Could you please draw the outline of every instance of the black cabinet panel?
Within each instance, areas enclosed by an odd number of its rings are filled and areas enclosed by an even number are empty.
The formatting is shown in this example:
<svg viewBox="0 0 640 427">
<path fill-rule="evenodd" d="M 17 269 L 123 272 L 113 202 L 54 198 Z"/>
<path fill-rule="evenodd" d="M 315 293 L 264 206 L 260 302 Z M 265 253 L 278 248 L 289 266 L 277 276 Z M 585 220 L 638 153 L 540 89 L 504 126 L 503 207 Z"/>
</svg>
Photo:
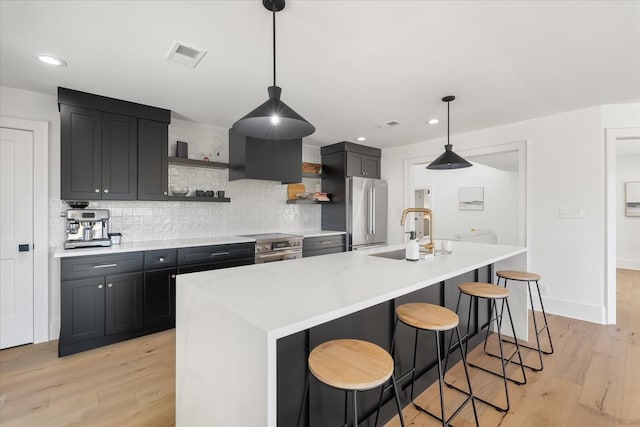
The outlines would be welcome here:
<svg viewBox="0 0 640 427">
<path fill-rule="evenodd" d="M 144 314 L 145 320 L 144 324 L 145 328 L 156 328 L 160 326 L 164 326 L 170 328 L 175 326 L 175 319 L 176 269 L 172 268 L 163 270 L 149 271 L 144 273 Z"/>
<path fill-rule="evenodd" d="M 97 111 L 73 106 L 61 105 L 61 198 L 67 200 L 71 199 L 94 200 L 101 198 L 101 145 L 101 126 L 102 114 Z"/>
<path fill-rule="evenodd" d="M 315 327 L 309 330 L 309 350 L 322 343 L 333 339 L 348 338 L 360 339 L 372 342 L 388 350 L 390 349 L 390 341 L 393 309 L 392 302 L 386 302 Z M 312 378 L 309 394 L 309 427 L 319 426 L 342 425 L 344 414 L 344 392 L 329 387 Z M 361 417 L 377 408 L 380 390 L 379 388 L 358 393 L 358 412 Z M 349 419 L 353 418 L 353 407 L 349 406 Z"/>
<path fill-rule="evenodd" d="M 308 343 L 308 331 L 304 331 L 282 338 L 277 341 L 277 392 L 278 396 L 277 403 L 277 426 L 297 426 L 297 420 L 304 394 L 304 388 L 307 371 L 307 356 L 309 352 Z M 300 427 L 306 427 L 307 424 L 303 423 Z M 308 416 L 303 416 L 305 422 Z M 306 411 L 308 414 L 308 405 Z"/>
<path fill-rule="evenodd" d="M 214 263 L 222 261 L 246 258 L 254 258 L 255 254 L 255 243 L 243 243 L 239 244 L 234 244 L 196 247 L 178 249 L 178 262 L 181 268 L 185 266 L 210 263 Z"/>
<path fill-rule="evenodd" d="M 61 282 L 61 323 L 60 342 L 69 344 L 100 337 L 104 335 L 105 321 L 105 283 L 103 278 L 93 278 Z"/>
<path fill-rule="evenodd" d="M 61 273 L 61 279 L 66 280 L 93 277 L 100 277 L 106 275 L 111 275 L 131 272 L 142 271 L 143 261 L 143 252 L 134 252 L 132 253 L 124 253 L 118 254 L 63 258 L 60 263 Z"/>
<path fill-rule="evenodd" d="M 143 315 L 143 274 L 141 273 L 123 275 L 106 277 L 106 295 L 105 306 L 106 320 L 105 327 L 106 335 L 108 335 L 130 331 L 142 328 L 144 320 Z"/>
<path fill-rule="evenodd" d="M 168 128 L 167 124 L 143 119 L 138 119 L 138 126 L 138 200 L 166 200 L 168 196 Z"/>
<path fill-rule="evenodd" d="M 345 235 L 344 234 L 340 235 L 336 235 L 324 236 L 305 238 L 303 241 L 303 250 L 304 252 L 317 250 L 321 250 L 331 248 L 336 248 L 335 252 L 340 252 L 344 251 L 345 247 Z"/>
<path fill-rule="evenodd" d="M 109 200 L 135 200 L 137 195 L 137 119 L 133 117 L 108 113 L 102 113 L 102 199 Z"/>
</svg>

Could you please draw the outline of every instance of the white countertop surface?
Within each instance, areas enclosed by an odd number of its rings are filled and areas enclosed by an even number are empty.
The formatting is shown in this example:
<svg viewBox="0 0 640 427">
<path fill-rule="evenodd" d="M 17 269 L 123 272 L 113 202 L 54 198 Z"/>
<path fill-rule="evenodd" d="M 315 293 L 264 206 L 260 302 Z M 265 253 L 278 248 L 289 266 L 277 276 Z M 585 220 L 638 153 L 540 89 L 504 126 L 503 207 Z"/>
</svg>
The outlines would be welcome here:
<svg viewBox="0 0 640 427">
<path fill-rule="evenodd" d="M 372 253 L 403 249 L 403 245 L 363 250 L 181 275 L 177 276 L 176 323 L 176 426 L 181 427 L 204 426 L 236 426 L 241 413 L 241 425 L 248 427 L 277 427 L 278 369 L 278 339 L 316 326 L 490 264 L 497 263 L 497 268 L 512 267 L 513 260 L 520 260 L 526 251 L 525 247 L 459 242 L 452 242 L 452 254 L 441 254 L 415 262 L 368 256 Z M 521 301 L 521 309 L 526 319 L 526 291 L 519 296 L 512 293 L 510 306 L 515 295 Z M 251 411 L 246 411 L 246 402 L 251 402 Z"/>
<path fill-rule="evenodd" d="M 119 245 L 113 245 L 109 247 L 99 247 L 70 249 L 56 248 L 54 252 L 54 257 L 59 258 L 96 255 L 104 255 L 117 253 L 143 251 L 174 248 L 229 244 L 251 242 L 255 242 L 256 239 L 233 235 L 213 237 L 178 239 L 148 241 L 130 242 L 124 242 Z M 300 235 L 306 238 L 333 235 L 346 234 L 342 231 L 306 230 L 297 232 L 290 232 L 287 234 L 293 234 Z"/>
<path fill-rule="evenodd" d="M 124 242 L 118 245 L 113 245 L 109 247 L 78 248 L 74 249 L 69 249 L 57 248 L 54 252 L 54 257 L 59 258 L 94 255 L 105 255 L 117 253 L 143 251 L 175 248 L 229 244 L 238 243 L 255 242 L 256 239 L 238 236 L 221 236 L 217 237 L 178 239 L 131 242 Z"/>
<path fill-rule="evenodd" d="M 274 339 L 289 335 L 414 291 L 474 269 L 502 260 L 526 251 L 525 247 L 458 242 L 453 242 L 452 254 L 441 254 L 415 262 L 369 256 L 374 253 L 403 249 L 403 245 L 327 255 L 294 260 L 195 273 L 178 276 L 177 288 L 189 285 L 201 299 L 215 302 L 264 331 Z"/>
</svg>

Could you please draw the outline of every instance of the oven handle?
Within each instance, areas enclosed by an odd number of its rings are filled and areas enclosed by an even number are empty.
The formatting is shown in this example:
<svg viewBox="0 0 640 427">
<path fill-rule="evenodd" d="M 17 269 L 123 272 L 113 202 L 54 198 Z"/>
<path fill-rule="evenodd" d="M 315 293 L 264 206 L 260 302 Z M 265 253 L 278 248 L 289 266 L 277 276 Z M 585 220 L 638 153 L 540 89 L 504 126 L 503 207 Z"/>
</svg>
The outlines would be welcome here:
<svg viewBox="0 0 640 427">
<path fill-rule="evenodd" d="M 267 261 L 265 262 L 273 261 L 293 259 L 302 258 L 302 252 L 298 250 L 293 251 L 280 251 L 276 253 L 260 254 L 256 255 L 256 263 L 259 263 L 259 261 Z"/>
</svg>

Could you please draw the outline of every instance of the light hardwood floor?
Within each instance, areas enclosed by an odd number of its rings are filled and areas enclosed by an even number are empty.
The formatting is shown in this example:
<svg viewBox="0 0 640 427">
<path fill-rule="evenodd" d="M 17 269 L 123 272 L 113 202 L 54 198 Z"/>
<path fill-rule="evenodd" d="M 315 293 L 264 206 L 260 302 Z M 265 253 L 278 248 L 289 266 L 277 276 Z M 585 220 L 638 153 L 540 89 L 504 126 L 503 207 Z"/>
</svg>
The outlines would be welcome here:
<svg viewBox="0 0 640 427">
<path fill-rule="evenodd" d="M 0 425 L 4 427 L 25 426 L 171 426 L 175 424 L 175 331 L 166 331 L 160 333 L 62 358 L 57 358 L 57 342 L 29 345 L 0 351 Z M 544 358 L 545 369 L 537 374 L 527 370 L 528 382 L 524 387 L 510 384 L 511 408 L 508 414 L 502 414 L 482 404 L 478 404 L 481 426 L 521 427 L 572 426 L 589 427 L 640 426 L 640 271 L 618 270 L 618 325 L 606 326 L 555 316 L 549 316 L 556 353 Z M 473 370 L 472 375 L 474 391 L 484 397 L 491 397 L 501 389 L 500 380 Z M 407 406 L 404 412 L 408 426 L 438 426 L 436 421 Z M 424 392 L 417 400 L 435 411 L 439 410 L 437 387 Z M 473 418 L 469 406 L 452 423 L 457 427 L 473 426 Z M 450 408 L 460 401 L 461 396 L 447 389 L 446 402 Z M 464 381 L 460 366 L 456 366 L 447 374 L 450 380 Z M 477 361 L 485 358 L 475 350 L 469 357 Z M 395 427 L 400 424 L 396 418 L 388 423 L 386 427 Z M 536 355 L 528 352 L 527 361 L 534 364 Z"/>
</svg>

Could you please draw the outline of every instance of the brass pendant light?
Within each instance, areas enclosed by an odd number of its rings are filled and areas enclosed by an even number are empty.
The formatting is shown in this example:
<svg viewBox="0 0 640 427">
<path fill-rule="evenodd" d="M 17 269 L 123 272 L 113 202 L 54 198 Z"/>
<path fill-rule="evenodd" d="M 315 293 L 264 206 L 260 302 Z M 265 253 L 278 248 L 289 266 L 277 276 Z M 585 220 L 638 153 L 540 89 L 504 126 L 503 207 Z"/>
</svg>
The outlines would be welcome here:
<svg viewBox="0 0 640 427">
<path fill-rule="evenodd" d="M 445 152 L 426 167 L 428 169 L 440 170 L 464 168 L 473 166 L 472 164 L 452 151 L 452 146 L 449 141 L 450 135 L 449 105 L 451 101 L 455 100 L 455 96 L 446 96 L 441 100 L 447 103 L 447 143 L 445 146 Z"/>
<path fill-rule="evenodd" d="M 285 0 L 263 0 L 264 7 L 272 12 L 273 20 L 273 85 L 268 88 L 269 99 L 233 124 L 233 129 L 246 136 L 270 140 L 287 140 L 305 137 L 315 132 L 315 127 L 283 102 L 280 98 L 281 88 L 276 85 L 276 12 L 285 8 Z"/>
</svg>

